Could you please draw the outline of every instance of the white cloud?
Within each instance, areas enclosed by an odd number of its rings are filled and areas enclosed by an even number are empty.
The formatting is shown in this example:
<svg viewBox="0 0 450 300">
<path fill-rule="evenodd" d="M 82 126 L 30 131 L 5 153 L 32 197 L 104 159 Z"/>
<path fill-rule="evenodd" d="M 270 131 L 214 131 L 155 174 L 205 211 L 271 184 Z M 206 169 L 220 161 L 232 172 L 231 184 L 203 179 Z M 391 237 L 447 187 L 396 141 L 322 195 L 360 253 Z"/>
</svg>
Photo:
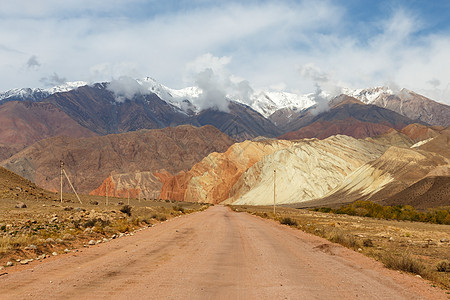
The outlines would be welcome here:
<svg viewBox="0 0 450 300">
<path fill-rule="evenodd" d="M 445 90 L 450 83 L 450 36 L 444 31 L 437 33 L 426 33 L 426 24 L 418 13 L 398 6 L 371 21 L 358 20 L 346 10 L 345 1 L 251 1 L 246 3 L 210 1 L 192 1 L 170 2 L 173 7 L 183 7 L 178 10 L 164 9 L 160 1 L 126 0 L 104 1 L 71 0 L 65 1 L 41 1 L 23 0 L 19 1 L 3 1 L 0 16 L 0 33 L 2 37 L 0 48 L 0 90 L 18 87 L 41 85 L 40 79 L 51 74 L 64 74 L 67 80 L 108 81 L 124 75 L 132 77 L 152 76 L 169 87 L 180 88 L 196 82 L 196 76 L 209 67 L 213 73 L 211 80 L 222 74 L 221 66 L 225 68 L 229 82 L 242 82 L 244 78 L 251 83 L 241 84 L 243 94 L 250 85 L 256 88 L 279 85 L 290 91 L 305 93 L 314 92 L 319 78 L 301 76 L 298 70 L 309 65 L 318 68 L 333 86 L 360 88 L 392 82 L 412 90 L 430 90 L 437 100 L 450 102 Z M 31 70 L 23 65 L 34 56 L 40 66 Z M 370 35 L 360 34 L 358 24 L 362 24 Z M 440 86 L 430 86 L 429 81 L 440 82 Z M 320 89 L 329 88 L 321 84 Z"/>
</svg>

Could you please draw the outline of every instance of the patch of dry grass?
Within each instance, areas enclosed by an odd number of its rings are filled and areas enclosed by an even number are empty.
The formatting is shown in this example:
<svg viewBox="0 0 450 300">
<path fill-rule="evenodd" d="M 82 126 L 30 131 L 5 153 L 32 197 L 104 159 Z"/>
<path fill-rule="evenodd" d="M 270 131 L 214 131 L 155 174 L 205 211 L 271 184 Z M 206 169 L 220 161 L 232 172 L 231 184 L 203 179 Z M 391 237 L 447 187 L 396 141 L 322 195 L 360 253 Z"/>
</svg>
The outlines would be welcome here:
<svg viewBox="0 0 450 300">
<path fill-rule="evenodd" d="M 15 208 L 16 200 L 12 199 L 0 199 L 0 266 L 5 265 L 7 261 L 13 261 L 32 258 L 36 258 L 39 254 L 50 254 L 54 252 L 63 253 L 65 248 L 74 249 L 85 246 L 90 240 L 99 241 L 109 240 L 122 234 L 126 234 L 143 227 L 147 227 L 162 221 L 185 214 L 206 209 L 209 205 L 194 203 L 148 200 L 130 199 L 130 206 L 119 205 L 124 199 L 110 197 L 108 206 L 102 197 L 85 195 L 80 195 L 84 204 L 76 203 L 74 195 L 66 194 L 64 203 L 43 199 L 25 201 L 28 208 L 20 209 Z M 100 204 L 92 204 L 96 202 Z"/>
<path fill-rule="evenodd" d="M 342 214 L 334 214 L 282 207 L 277 207 L 277 214 L 272 214 L 273 207 L 251 206 L 230 206 L 234 211 L 247 212 L 262 217 L 278 221 L 285 220 L 297 224 L 291 226 L 321 237 L 355 250 L 382 262 L 387 267 L 419 275 L 430 280 L 445 289 L 450 289 L 450 271 L 444 271 L 449 269 L 448 256 L 450 252 L 450 244 L 449 239 L 450 225 L 430 224 L 419 222 L 384 220 L 367 217 L 353 216 Z"/>
</svg>

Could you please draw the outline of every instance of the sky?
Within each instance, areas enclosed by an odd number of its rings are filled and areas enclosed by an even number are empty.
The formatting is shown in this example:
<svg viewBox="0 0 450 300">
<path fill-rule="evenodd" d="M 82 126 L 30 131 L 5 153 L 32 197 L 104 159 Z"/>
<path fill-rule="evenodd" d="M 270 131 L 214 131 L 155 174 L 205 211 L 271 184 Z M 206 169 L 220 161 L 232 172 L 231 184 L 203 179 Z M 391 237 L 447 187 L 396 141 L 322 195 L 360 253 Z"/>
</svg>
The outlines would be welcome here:
<svg viewBox="0 0 450 300">
<path fill-rule="evenodd" d="M 0 0 L 0 91 L 22 87 L 49 87 L 70 81 L 104 82 L 125 76 L 135 78 L 151 77 L 164 85 L 177 89 L 201 84 L 206 75 L 219 81 L 231 83 L 238 87 L 242 83 L 253 90 L 264 89 L 305 94 L 314 92 L 319 87 L 326 92 L 344 87 L 352 89 L 386 85 L 392 88 L 408 88 L 438 101 L 450 104 L 450 1 L 444 0 L 333 0 L 224 1 L 202 0 L 179 1 L 165 0 L 63 0 Z"/>
</svg>

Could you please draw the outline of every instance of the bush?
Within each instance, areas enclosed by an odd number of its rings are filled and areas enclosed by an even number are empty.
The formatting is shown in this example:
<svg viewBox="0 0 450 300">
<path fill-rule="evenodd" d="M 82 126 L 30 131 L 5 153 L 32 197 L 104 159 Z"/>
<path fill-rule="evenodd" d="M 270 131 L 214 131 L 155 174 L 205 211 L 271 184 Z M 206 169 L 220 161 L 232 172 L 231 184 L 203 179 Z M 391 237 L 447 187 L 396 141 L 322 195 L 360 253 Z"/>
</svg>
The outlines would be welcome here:
<svg viewBox="0 0 450 300">
<path fill-rule="evenodd" d="M 404 271 L 409 272 L 414 274 L 423 275 L 425 272 L 425 266 L 420 262 L 412 257 L 407 253 L 399 253 L 397 254 L 388 252 L 383 254 L 381 260 L 386 267 L 391 269 Z"/>
<path fill-rule="evenodd" d="M 183 207 L 179 205 L 173 205 L 172 208 L 174 211 L 178 211 L 182 213 L 183 215 L 185 212 L 185 211 Z"/>
<path fill-rule="evenodd" d="M 131 213 L 132 207 L 128 205 L 125 205 L 119 210 L 123 213 L 128 214 L 126 215 L 131 216 Z"/>
<path fill-rule="evenodd" d="M 368 201 L 355 201 L 355 202 L 342 206 L 338 209 L 333 209 L 325 207 L 312 209 L 315 211 L 358 216 L 388 219 L 411 221 L 416 221 L 440 224 L 450 224 L 450 208 L 434 209 L 424 212 L 415 211 L 415 208 L 409 205 L 384 206 Z"/>
<path fill-rule="evenodd" d="M 359 248 L 359 245 L 357 239 L 352 235 L 345 234 L 342 230 L 335 229 L 329 233 L 328 234 L 327 239 L 331 241 L 332 242 L 340 244 L 348 248 L 352 248 L 354 249 Z"/>
<path fill-rule="evenodd" d="M 291 226 L 296 226 L 298 225 L 297 221 L 294 220 L 289 217 L 283 217 L 280 221 L 281 224 Z"/>
<path fill-rule="evenodd" d="M 450 272 L 450 263 L 446 261 L 442 261 L 437 264 L 436 268 L 438 272 Z"/>
<path fill-rule="evenodd" d="M 363 246 L 366 247 L 373 247 L 373 243 L 371 239 L 365 239 L 363 242 Z"/>
</svg>

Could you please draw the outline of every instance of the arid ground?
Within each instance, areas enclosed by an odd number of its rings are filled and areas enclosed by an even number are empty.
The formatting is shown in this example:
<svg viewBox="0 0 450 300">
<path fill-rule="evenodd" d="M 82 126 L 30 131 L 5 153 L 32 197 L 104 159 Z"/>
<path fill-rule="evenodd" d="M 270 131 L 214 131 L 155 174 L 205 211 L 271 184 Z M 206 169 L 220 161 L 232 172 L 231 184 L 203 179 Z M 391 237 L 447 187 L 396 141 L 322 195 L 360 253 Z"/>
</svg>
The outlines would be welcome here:
<svg viewBox="0 0 450 300">
<path fill-rule="evenodd" d="M 203 211 L 179 217 L 136 232 L 132 235 L 49 258 L 41 262 L 37 261 L 4 269 L 0 278 L 0 293 L 3 299 L 90 299 L 95 298 L 112 299 L 150 298 L 191 299 L 202 298 L 211 299 L 376 299 L 448 299 L 445 291 L 416 276 L 386 269 L 382 264 L 361 254 L 302 231 L 278 223 L 245 213 L 235 212 L 224 206 L 215 206 Z"/>
</svg>

